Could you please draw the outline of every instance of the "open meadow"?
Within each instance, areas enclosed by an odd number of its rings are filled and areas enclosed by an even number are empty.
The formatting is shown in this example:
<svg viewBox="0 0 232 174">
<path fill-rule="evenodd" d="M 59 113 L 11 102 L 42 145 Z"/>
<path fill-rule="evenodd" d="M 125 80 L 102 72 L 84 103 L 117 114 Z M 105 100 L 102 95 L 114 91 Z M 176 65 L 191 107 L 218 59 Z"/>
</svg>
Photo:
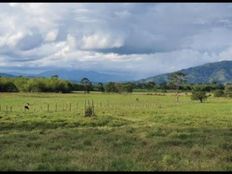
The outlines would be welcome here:
<svg viewBox="0 0 232 174">
<path fill-rule="evenodd" d="M 118 94 L 96 93 L 85 94 L 79 93 L 65 94 L 43 93 L 0 93 L 0 171 L 12 170 L 39 171 L 47 170 L 52 171 L 77 171 L 81 170 L 108 171 L 157 171 L 176 170 L 181 171 L 198 170 L 208 170 L 213 171 L 217 170 L 228 171 L 232 171 L 232 99 L 222 97 L 216 98 L 212 96 L 208 98 L 206 102 L 192 101 L 189 94 L 182 94 L 179 104 L 176 101 L 175 95 L 171 93 L 167 93 L 160 95 L 135 92 L 131 94 Z M 96 116 L 90 117 L 84 117 L 84 104 L 88 100 L 92 102 L 93 99 Z M 30 110 L 25 112 L 24 107 L 24 103 L 30 103 Z"/>
</svg>

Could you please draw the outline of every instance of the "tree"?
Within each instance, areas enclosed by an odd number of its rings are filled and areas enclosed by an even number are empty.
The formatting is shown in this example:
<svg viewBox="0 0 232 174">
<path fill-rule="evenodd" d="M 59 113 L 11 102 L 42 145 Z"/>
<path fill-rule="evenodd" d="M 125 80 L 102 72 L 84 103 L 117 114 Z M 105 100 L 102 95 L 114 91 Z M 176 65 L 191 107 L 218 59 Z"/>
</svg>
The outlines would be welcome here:
<svg viewBox="0 0 232 174">
<path fill-rule="evenodd" d="M 77 91 L 81 91 L 82 89 L 82 85 L 73 83 L 72 86 L 72 90 Z"/>
<path fill-rule="evenodd" d="M 51 78 L 59 79 L 58 78 L 60 77 L 57 75 L 52 75 Z"/>
<path fill-rule="evenodd" d="M 184 73 L 180 72 L 177 72 L 170 74 L 168 78 L 169 82 L 169 84 L 173 86 L 176 90 L 176 101 L 179 102 L 179 90 L 180 86 L 184 84 L 186 82 L 185 75 Z"/>
<path fill-rule="evenodd" d="M 124 86 L 123 84 L 119 83 L 115 83 L 116 91 L 115 92 L 121 93 L 125 91 Z"/>
<path fill-rule="evenodd" d="M 227 84 L 225 87 L 225 95 L 228 97 L 232 97 L 232 84 Z"/>
<path fill-rule="evenodd" d="M 213 92 L 214 93 L 214 97 L 223 97 L 224 95 L 224 91 L 220 89 L 218 89 Z"/>
<path fill-rule="evenodd" d="M 14 83 L 9 79 L 5 78 L 0 78 L 0 92 L 17 92 L 18 90 Z"/>
<path fill-rule="evenodd" d="M 96 86 L 97 90 L 103 92 L 105 91 L 103 84 L 104 83 L 98 83 Z"/>
<path fill-rule="evenodd" d="M 124 84 L 124 90 L 129 93 L 133 92 L 134 85 L 132 84 L 134 83 L 128 83 Z"/>
<path fill-rule="evenodd" d="M 155 85 L 156 85 L 155 82 L 149 81 L 150 82 L 146 83 L 146 87 L 149 91 L 150 90 L 154 89 Z"/>
<path fill-rule="evenodd" d="M 80 82 L 83 86 L 84 88 L 85 93 L 89 93 L 92 88 L 92 84 L 90 80 L 87 78 L 82 78 Z"/>
<path fill-rule="evenodd" d="M 25 77 L 18 77 L 14 79 L 14 83 L 19 91 L 27 92 L 28 91 L 27 88 L 27 83 L 29 79 Z"/>
<path fill-rule="evenodd" d="M 206 92 L 204 91 L 193 91 L 192 94 L 191 99 L 194 100 L 200 100 L 201 103 L 204 102 L 202 101 L 207 99 Z"/>
<path fill-rule="evenodd" d="M 163 82 L 159 84 L 159 88 L 163 90 L 167 90 L 168 88 L 167 82 Z"/>
<path fill-rule="evenodd" d="M 26 90 L 29 92 L 44 92 L 46 88 L 45 80 L 43 79 L 41 79 L 37 78 L 39 79 L 31 79 L 27 81 Z"/>
<path fill-rule="evenodd" d="M 117 88 L 115 83 L 114 82 L 110 82 L 106 84 L 105 87 L 106 92 L 118 92 L 118 88 Z"/>
</svg>

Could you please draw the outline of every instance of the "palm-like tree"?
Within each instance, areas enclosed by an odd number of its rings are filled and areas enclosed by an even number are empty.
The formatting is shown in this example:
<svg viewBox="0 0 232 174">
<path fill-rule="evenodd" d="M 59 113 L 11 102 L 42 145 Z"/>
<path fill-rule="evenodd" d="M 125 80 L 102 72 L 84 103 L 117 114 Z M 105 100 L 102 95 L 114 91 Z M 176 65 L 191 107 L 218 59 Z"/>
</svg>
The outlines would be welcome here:
<svg viewBox="0 0 232 174">
<path fill-rule="evenodd" d="M 187 76 L 183 73 L 181 72 L 176 72 L 171 74 L 170 74 L 168 78 L 169 80 L 169 84 L 174 86 L 176 90 L 176 101 L 179 102 L 179 90 L 180 86 L 184 84 L 186 81 L 185 77 Z"/>
</svg>

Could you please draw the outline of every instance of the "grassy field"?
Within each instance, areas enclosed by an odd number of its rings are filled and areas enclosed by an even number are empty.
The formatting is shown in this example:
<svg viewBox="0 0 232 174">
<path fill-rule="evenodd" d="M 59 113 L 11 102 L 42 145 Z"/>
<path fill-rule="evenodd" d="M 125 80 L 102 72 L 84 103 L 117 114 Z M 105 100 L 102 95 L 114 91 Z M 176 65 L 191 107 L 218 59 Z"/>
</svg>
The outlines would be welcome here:
<svg viewBox="0 0 232 174">
<path fill-rule="evenodd" d="M 217 170 L 228 171 L 232 171 L 232 99 L 210 97 L 204 104 L 197 101 L 191 101 L 190 96 L 184 94 L 180 98 L 180 102 L 177 104 L 174 94 L 156 95 L 146 95 L 146 93 L 122 94 L 72 94 L 18 93 L 12 94 L 0 93 L 0 171 L 12 170 L 39 171 L 47 170 L 58 171 L 83 171 L 88 170 L 100 171 L 104 170 L 109 171 L 157 171 L 176 170 L 181 171 L 198 170 L 208 170 L 212 171 Z M 88 99 L 94 101 L 96 117 L 83 117 L 84 101 Z M 30 111 L 24 111 L 23 105 L 28 101 L 31 105 Z"/>
</svg>

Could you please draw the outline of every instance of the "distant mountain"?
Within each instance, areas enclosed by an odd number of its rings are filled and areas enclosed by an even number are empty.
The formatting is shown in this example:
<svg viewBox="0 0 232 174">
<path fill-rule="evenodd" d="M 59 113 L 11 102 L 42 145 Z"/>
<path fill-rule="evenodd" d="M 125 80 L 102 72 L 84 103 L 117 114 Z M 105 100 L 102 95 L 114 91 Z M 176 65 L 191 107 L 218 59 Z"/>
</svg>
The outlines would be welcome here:
<svg viewBox="0 0 232 174">
<path fill-rule="evenodd" d="M 92 71 L 80 70 L 70 69 L 72 70 L 62 69 L 53 69 L 55 70 L 45 71 L 44 72 L 37 74 L 27 74 L 18 72 L 4 73 L 0 73 L 0 76 L 5 77 L 13 77 L 22 76 L 31 78 L 38 77 L 50 77 L 54 75 L 58 75 L 60 79 L 68 80 L 74 82 L 78 82 L 83 78 L 85 77 L 89 79 L 90 81 L 95 82 L 108 82 L 112 81 L 117 82 L 124 82 L 128 81 L 135 80 L 133 74 L 126 73 L 108 72 L 104 72 L 106 73 Z"/>
<path fill-rule="evenodd" d="M 59 78 L 67 80 L 79 82 L 78 81 L 85 77 L 89 79 L 90 81 L 95 82 L 105 82 L 114 81 L 116 82 L 129 81 L 134 79 L 133 76 L 127 73 L 128 74 L 109 72 L 111 73 L 102 73 L 93 71 L 77 70 L 55 69 L 57 70 L 46 71 L 42 73 L 36 75 L 36 76 L 45 77 L 50 77 L 53 75 L 58 75 L 59 77 Z"/>
<path fill-rule="evenodd" d="M 180 72 L 182 72 L 187 75 L 186 76 L 187 81 L 191 83 L 210 83 L 214 81 L 221 83 L 227 83 L 232 82 L 232 61 L 220 61 L 222 62 L 209 63 L 199 66 L 189 68 L 180 70 Z M 152 81 L 159 84 L 163 82 L 167 82 L 169 73 L 165 73 L 167 74 L 163 74 L 151 77 L 137 81 L 139 83 Z"/>
<path fill-rule="evenodd" d="M 4 73 L 0 73 L 0 77 L 13 77 L 15 76 L 10 74 Z"/>
<path fill-rule="evenodd" d="M 11 73 L 0 73 L 0 76 L 5 77 L 13 77 L 21 75 L 28 77 L 50 77 L 54 75 L 58 75 L 62 79 L 69 80 L 75 82 L 79 82 L 82 78 L 86 77 L 93 82 L 103 82 L 103 83 L 112 81 L 117 82 L 124 82 L 129 81 L 139 83 L 147 82 L 152 81 L 159 84 L 163 82 L 167 82 L 169 73 L 154 76 L 139 80 L 135 79 L 133 74 L 126 73 L 106 72 L 99 72 L 82 70 L 68 69 L 56 69 L 54 70 L 47 71 L 37 74 L 33 74 Z M 210 83 L 214 81 L 221 83 L 232 83 L 232 61 L 220 61 L 222 62 L 209 63 L 199 66 L 189 68 L 180 70 L 182 72 L 186 74 L 186 78 L 188 82 L 193 83 Z"/>
</svg>

